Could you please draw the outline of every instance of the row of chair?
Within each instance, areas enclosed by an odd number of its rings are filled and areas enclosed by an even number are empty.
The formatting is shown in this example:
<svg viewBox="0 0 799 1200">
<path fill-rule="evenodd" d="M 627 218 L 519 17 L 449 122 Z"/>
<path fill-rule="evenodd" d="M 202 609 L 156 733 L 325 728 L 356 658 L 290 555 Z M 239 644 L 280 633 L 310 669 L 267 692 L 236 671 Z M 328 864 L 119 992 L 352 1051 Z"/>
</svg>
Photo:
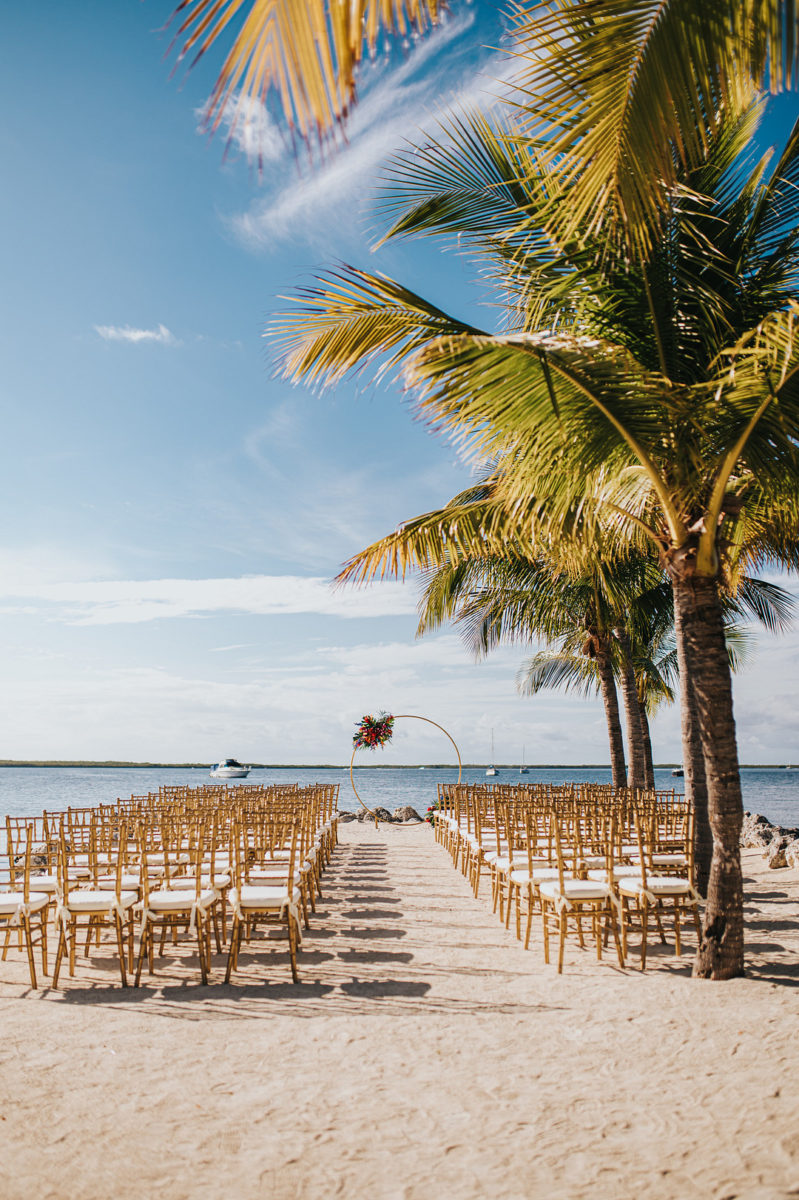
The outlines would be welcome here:
<svg viewBox="0 0 799 1200">
<path fill-rule="evenodd" d="M 565 944 L 570 923 L 575 925 L 581 947 L 585 944 L 583 922 L 588 921 L 599 958 L 612 935 L 621 967 L 626 963 L 630 927 L 636 923 L 641 933 L 640 966 L 645 969 L 650 918 L 665 943 L 662 917 L 667 909 L 673 917 L 676 955 L 682 950 L 681 924 L 690 915 L 699 936 L 699 897 L 694 885 L 693 812 L 683 797 L 673 792 L 620 791 L 603 785 L 501 785 L 441 785 L 434 817 L 436 837 L 469 880 L 477 897 L 483 877 L 490 878 L 492 905 L 508 928 L 515 910 L 516 934 L 528 949 L 535 911 L 540 913 L 545 961 L 550 961 L 550 937 L 558 937 L 558 971 L 563 969 Z"/>
<path fill-rule="evenodd" d="M 74 976 L 79 935 L 85 935 L 84 955 L 110 930 L 116 948 L 122 985 L 127 986 L 129 973 L 138 987 L 145 962 L 153 974 L 156 939 L 162 955 L 167 935 L 175 945 L 182 931 L 196 942 L 202 983 L 210 979 L 212 933 L 217 952 L 227 945 L 226 983 L 236 969 L 242 941 L 251 940 L 258 926 L 280 925 L 288 939 L 292 978 L 298 980 L 297 951 L 321 890 L 321 878 L 337 842 L 338 786 L 254 786 L 227 788 L 174 789 L 101 806 L 6 820 L 6 854 L 0 861 L 0 929 L 5 926 L 4 961 L 14 935 L 27 953 L 32 987 L 37 987 L 34 949 L 40 948 L 43 973 L 48 974 L 48 925 L 58 938 L 52 984 L 57 986 L 64 959 Z M 139 933 L 138 956 L 134 955 L 135 932 Z"/>
</svg>

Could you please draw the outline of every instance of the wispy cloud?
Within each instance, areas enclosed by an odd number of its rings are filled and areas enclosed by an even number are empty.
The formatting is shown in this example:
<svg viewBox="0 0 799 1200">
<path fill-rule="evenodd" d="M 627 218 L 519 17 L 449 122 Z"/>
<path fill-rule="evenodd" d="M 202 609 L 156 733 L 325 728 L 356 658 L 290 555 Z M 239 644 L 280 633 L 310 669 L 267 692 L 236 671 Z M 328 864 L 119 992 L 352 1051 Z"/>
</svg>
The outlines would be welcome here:
<svg viewBox="0 0 799 1200">
<path fill-rule="evenodd" d="M 473 13 L 462 9 L 456 17 L 446 22 L 425 39 L 417 41 L 402 64 L 389 69 L 383 62 L 367 70 L 362 83 L 361 98 L 348 128 L 348 143 L 326 162 L 299 176 L 293 171 L 288 181 L 270 189 L 246 211 L 229 220 L 233 233 L 246 244 L 257 249 L 296 235 L 317 242 L 335 213 L 347 213 L 347 221 L 373 190 L 377 166 L 408 138 L 433 125 L 434 115 L 448 99 L 452 105 L 489 104 L 497 91 L 495 80 L 509 76 L 508 56 L 484 54 L 480 65 L 474 66 L 475 45 L 465 36 L 474 24 Z M 267 112 L 262 117 L 269 135 L 267 145 L 273 147 Z M 426 69 L 435 59 L 435 79 Z"/>
<path fill-rule="evenodd" d="M 52 619 L 80 625 L 136 624 L 155 620 L 200 617 L 226 613 L 265 615 L 314 614 L 352 619 L 404 615 L 415 611 L 414 589 L 399 582 L 381 582 L 360 590 L 334 590 L 327 579 L 296 576 L 274 576 L 258 575 L 233 578 L 66 582 L 27 588 L 7 584 L 0 589 L 0 596 L 16 602 L 21 599 L 38 601 L 40 610 Z M 8 614 L 19 611 L 19 603 L 13 603 L 0 609 Z M 24 611 L 31 612 L 29 603 Z"/>
<path fill-rule="evenodd" d="M 163 324 L 159 324 L 156 328 L 150 329 L 135 328 L 129 325 L 120 326 L 108 325 L 95 325 L 94 328 L 98 335 L 107 341 L 117 341 L 135 344 L 142 343 L 155 343 L 165 345 L 178 345 L 177 340 L 170 330 Z"/>
<path fill-rule="evenodd" d="M 229 143 L 252 160 L 263 162 L 274 161 L 282 157 L 287 152 L 287 141 L 265 105 L 255 97 L 239 94 L 236 100 L 227 105 L 222 115 L 221 128 Z M 198 121 L 197 133 L 207 134 L 207 108 L 203 106 L 194 111 Z"/>
</svg>

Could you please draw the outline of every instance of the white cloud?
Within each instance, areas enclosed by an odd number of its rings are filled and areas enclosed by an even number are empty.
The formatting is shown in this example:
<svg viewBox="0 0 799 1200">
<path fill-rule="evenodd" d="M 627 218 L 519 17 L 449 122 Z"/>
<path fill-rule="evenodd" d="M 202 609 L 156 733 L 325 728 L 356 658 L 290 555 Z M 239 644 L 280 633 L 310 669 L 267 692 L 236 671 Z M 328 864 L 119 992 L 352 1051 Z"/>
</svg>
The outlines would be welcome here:
<svg viewBox="0 0 799 1200">
<path fill-rule="evenodd" d="M 257 575 L 232 578 L 65 582 L 29 587 L 8 583 L 0 587 L 0 596 L 11 600 L 36 599 L 51 618 L 81 625 L 135 624 L 168 618 L 200 617 L 221 613 L 243 613 L 257 615 L 317 614 L 351 619 L 404 615 L 415 611 L 415 597 L 412 587 L 398 582 L 380 582 L 362 589 L 333 589 L 328 580 L 320 578 Z M 17 603 L 1 609 L 8 615 L 20 611 Z"/>
<path fill-rule="evenodd" d="M 100 325 L 93 326 L 95 330 L 105 341 L 120 341 L 135 344 L 148 342 L 166 345 L 177 345 L 177 340 L 169 329 L 164 324 L 159 324 L 155 329 L 145 329 L 137 328 L 127 325 L 122 326 Z"/>
<path fill-rule="evenodd" d="M 263 162 L 276 160 L 282 157 L 287 149 L 286 140 L 264 104 L 256 98 L 239 94 L 235 101 L 229 102 L 222 115 L 221 128 L 228 141 L 250 159 Z M 199 123 L 196 131 L 204 135 L 207 131 L 207 107 L 201 107 L 195 113 Z"/>
<path fill-rule="evenodd" d="M 247 212 L 231 218 L 230 225 L 236 235 L 252 249 L 271 245 L 276 241 L 297 235 L 319 240 L 334 213 L 345 214 L 349 225 L 363 200 L 373 192 L 377 167 L 408 139 L 434 124 L 434 115 L 449 98 L 453 106 L 490 105 L 497 94 L 497 81 L 509 79 L 513 61 L 506 55 L 491 55 L 476 71 L 473 66 L 465 67 L 466 54 L 457 54 L 457 43 L 474 23 L 473 13 L 463 10 L 418 42 L 400 65 L 389 69 L 381 62 L 367 69 L 362 81 L 361 96 L 347 129 L 348 142 L 322 164 L 313 165 L 303 177 L 294 170 L 290 179 L 254 203 Z M 421 70 L 436 55 L 434 81 Z"/>
</svg>

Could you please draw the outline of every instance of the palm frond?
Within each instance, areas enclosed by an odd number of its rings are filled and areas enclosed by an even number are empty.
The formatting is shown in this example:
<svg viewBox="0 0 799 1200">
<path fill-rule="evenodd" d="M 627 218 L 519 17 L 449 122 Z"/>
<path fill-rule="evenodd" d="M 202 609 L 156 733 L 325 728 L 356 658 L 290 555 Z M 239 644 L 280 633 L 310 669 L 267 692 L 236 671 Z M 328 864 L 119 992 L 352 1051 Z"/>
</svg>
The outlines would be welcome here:
<svg viewBox="0 0 799 1200">
<path fill-rule="evenodd" d="M 277 345 L 280 370 L 285 377 L 325 385 L 337 383 L 350 372 L 363 371 L 367 365 L 374 364 L 376 377 L 439 336 L 479 332 L 473 327 L 457 320 L 388 277 L 376 275 L 345 265 L 318 278 L 317 285 L 299 291 L 293 299 L 297 309 L 279 315 L 268 325 L 265 335 Z"/>
<path fill-rule="evenodd" d="M 594 660 L 563 651 L 540 651 L 520 666 L 516 678 L 517 690 L 524 695 L 535 695 L 544 690 L 560 689 L 587 698 L 597 694 L 600 689 L 598 671 Z"/>
<path fill-rule="evenodd" d="M 520 9 L 515 29 L 520 55 L 526 63 L 519 98 L 529 134 L 537 140 L 571 192 L 569 204 L 553 213 L 552 222 L 560 237 L 621 235 L 637 257 L 647 257 L 680 165 L 694 166 L 702 161 L 716 120 L 728 109 L 739 109 L 766 80 L 776 90 L 792 80 L 799 60 L 796 0 L 575 0 L 542 0 Z"/>
<path fill-rule="evenodd" d="M 225 114 L 233 111 L 231 121 L 242 120 L 249 102 L 265 103 L 272 92 L 276 95 L 287 124 L 309 142 L 325 142 L 345 120 L 356 99 L 356 73 L 365 53 L 374 51 L 381 36 L 404 38 L 412 32 L 424 32 L 439 21 L 443 7 L 439 0 L 358 0 L 357 4 L 337 0 L 182 0 L 173 16 L 180 21 L 172 45 L 179 44 L 179 62 L 188 56 L 192 67 L 228 35 L 234 35 L 206 108 L 206 126 L 215 131 Z"/>
</svg>

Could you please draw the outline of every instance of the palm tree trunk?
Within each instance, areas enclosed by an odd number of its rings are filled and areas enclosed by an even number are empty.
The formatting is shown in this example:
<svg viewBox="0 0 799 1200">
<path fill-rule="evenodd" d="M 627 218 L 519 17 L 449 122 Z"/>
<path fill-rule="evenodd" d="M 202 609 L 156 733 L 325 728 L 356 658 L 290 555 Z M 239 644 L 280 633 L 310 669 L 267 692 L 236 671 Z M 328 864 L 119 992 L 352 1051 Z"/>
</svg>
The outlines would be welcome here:
<svg viewBox="0 0 799 1200">
<path fill-rule="evenodd" d="M 708 814 L 708 792 L 697 702 L 690 671 L 686 660 L 685 641 L 681 632 L 681 615 L 675 606 L 675 628 L 680 686 L 682 747 L 686 798 L 694 807 L 694 847 L 696 886 L 702 896 L 706 896 L 713 850 L 713 841 Z"/>
<path fill-rule="evenodd" d="M 614 635 L 618 641 L 622 651 L 623 665 L 621 676 L 621 687 L 625 710 L 630 768 L 628 784 L 631 789 L 643 789 L 646 785 L 646 774 L 644 742 L 637 688 L 632 660 L 632 654 L 629 634 L 624 626 L 619 626 L 614 631 Z"/>
<path fill-rule="evenodd" d="M 707 895 L 713 849 L 713 838 L 708 813 L 708 795 L 704 756 L 701 737 L 698 706 L 692 681 L 689 674 L 685 685 L 689 750 L 685 763 L 686 793 L 690 770 L 691 792 L 694 808 L 694 847 L 696 886 L 702 897 Z"/>
<path fill-rule="evenodd" d="M 653 759 L 651 739 L 649 723 L 645 705 L 639 700 L 639 708 L 643 739 L 646 781 L 646 788 L 654 791 L 655 785 Z"/>
<path fill-rule="evenodd" d="M 716 579 L 685 575 L 674 567 L 672 576 L 678 645 L 682 642 L 686 669 L 694 691 L 707 780 L 708 816 L 714 842 L 701 939 L 692 974 L 717 980 L 743 975 L 743 889 L 740 848 L 740 836 L 743 814 L 729 663 Z"/>
<path fill-rule="evenodd" d="M 602 696 L 604 704 L 609 737 L 612 777 L 613 788 L 623 788 L 627 786 L 627 778 L 621 722 L 609 643 L 605 637 L 597 639 L 596 662 Z"/>
</svg>

